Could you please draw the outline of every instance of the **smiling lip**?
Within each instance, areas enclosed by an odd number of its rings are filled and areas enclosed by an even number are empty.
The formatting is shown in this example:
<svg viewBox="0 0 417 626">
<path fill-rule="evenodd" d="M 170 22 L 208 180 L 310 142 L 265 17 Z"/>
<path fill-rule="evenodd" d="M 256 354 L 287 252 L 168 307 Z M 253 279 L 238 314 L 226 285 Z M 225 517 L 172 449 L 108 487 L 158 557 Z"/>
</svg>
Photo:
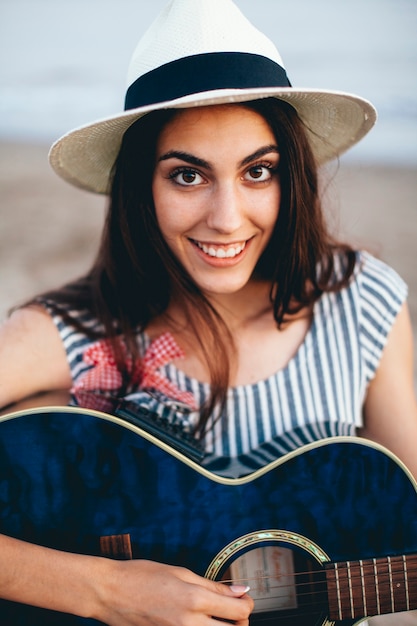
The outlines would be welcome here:
<svg viewBox="0 0 417 626">
<path fill-rule="evenodd" d="M 232 244 L 222 244 L 206 243 L 200 242 L 196 240 L 192 240 L 195 245 L 206 255 L 214 259 L 233 259 L 240 255 L 247 245 L 247 241 L 244 241 Z"/>
<path fill-rule="evenodd" d="M 197 253 L 205 263 L 214 267 L 229 267 L 241 262 L 246 255 L 251 243 L 251 237 L 250 239 L 237 242 L 230 244 L 218 244 L 211 242 L 203 242 L 193 239 L 189 239 Z"/>
</svg>

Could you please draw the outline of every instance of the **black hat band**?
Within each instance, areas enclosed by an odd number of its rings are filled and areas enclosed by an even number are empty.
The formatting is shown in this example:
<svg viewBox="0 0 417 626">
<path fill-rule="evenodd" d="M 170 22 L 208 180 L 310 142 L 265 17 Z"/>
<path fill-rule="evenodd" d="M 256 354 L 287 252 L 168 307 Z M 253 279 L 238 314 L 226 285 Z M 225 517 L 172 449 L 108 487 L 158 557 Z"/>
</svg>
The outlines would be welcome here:
<svg viewBox="0 0 417 626">
<path fill-rule="evenodd" d="M 285 69 L 277 63 L 264 56 L 249 53 L 235 52 L 204 53 L 202 54 L 185 57 L 163 65 L 139 77 L 128 89 L 125 100 L 125 110 L 129 110 L 152 104 L 174 100 L 188 95 L 221 89 L 240 89 L 286 87 L 291 87 Z"/>
</svg>

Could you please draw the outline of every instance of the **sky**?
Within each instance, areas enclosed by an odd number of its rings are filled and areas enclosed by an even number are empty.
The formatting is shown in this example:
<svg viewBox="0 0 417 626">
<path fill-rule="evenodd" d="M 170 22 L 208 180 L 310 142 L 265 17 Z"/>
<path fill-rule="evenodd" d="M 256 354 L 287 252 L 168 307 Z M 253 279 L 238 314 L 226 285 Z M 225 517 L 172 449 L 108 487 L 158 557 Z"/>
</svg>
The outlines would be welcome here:
<svg viewBox="0 0 417 626">
<path fill-rule="evenodd" d="M 74 127 L 118 112 L 123 104 L 127 66 L 137 41 L 165 4 L 164 0 L 0 0 L 0 138 L 43 141 L 50 142 Z M 273 40 L 282 55 L 292 84 L 296 86 L 334 89 L 356 93 L 372 101 L 380 112 L 377 127 L 351 154 L 354 159 L 417 164 L 417 0 L 237 0 L 236 3 L 252 22 Z"/>
</svg>

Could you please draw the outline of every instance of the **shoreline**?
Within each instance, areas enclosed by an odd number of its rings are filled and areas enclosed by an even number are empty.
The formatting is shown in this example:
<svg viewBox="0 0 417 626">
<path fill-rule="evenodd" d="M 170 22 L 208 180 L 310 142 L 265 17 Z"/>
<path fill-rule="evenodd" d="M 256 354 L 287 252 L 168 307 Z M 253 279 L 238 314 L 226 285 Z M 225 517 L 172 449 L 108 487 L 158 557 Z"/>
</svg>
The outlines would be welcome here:
<svg viewBox="0 0 417 626">
<path fill-rule="evenodd" d="M 47 160 L 49 145 L 0 141 L 0 320 L 4 320 L 7 310 L 43 290 L 58 286 L 84 273 L 90 266 L 98 246 L 107 198 L 76 189 L 61 179 L 51 170 Z M 417 168 L 374 164 L 356 164 L 349 161 L 344 162 L 342 157 L 340 165 L 331 165 L 330 180 L 325 189 L 325 203 L 332 227 L 338 237 L 371 251 L 392 266 L 409 285 L 409 304 L 415 339 L 417 344 L 417 269 L 416 265 L 417 225 Z"/>
</svg>

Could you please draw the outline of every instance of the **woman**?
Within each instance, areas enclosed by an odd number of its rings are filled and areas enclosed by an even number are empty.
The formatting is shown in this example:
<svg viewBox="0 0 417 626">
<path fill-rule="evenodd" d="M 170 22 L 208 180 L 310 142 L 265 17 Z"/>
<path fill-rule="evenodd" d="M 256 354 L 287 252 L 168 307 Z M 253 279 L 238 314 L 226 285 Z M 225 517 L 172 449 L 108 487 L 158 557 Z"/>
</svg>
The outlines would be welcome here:
<svg viewBox="0 0 417 626">
<path fill-rule="evenodd" d="M 358 141 L 371 127 L 376 116 L 371 104 L 353 95 L 291 88 L 276 48 L 247 22 L 230 0 L 174 0 L 154 23 L 137 48 L 131 63 L 125 113 L 72 132 L 53 145 L 50 162 L 59 174 L 76 185 L 110 195 L 109 212 L 97 261 L 85 278 L 40 298 L 12 315 L 0 335 L 0 404 L 6 405 L 43 390 L 69 390 L 80 403 L 88 391 L 103 397 L 126 398 L 180 422 L 205 444 L 207 467 L 225 475 L 241 475 L 306 442 L 330 435 L 360 433 L 391 448 L 417 476 L 414 446 L 417 436 L 417 411 L 412 382 L 411 334 L 404 282 L 389 268 L 369 255 L 331 240 L 321 210 L 317 168 Z M 1 537 L 1 597 L 101 620 L 109 624 L 207 624 L 217 620 L 246 624 L 253 605 L 245 586 L 228 587 L 200 578 L 188 570 L 140 560 L 122 562 L 58 552 Z"/>
</svg>

